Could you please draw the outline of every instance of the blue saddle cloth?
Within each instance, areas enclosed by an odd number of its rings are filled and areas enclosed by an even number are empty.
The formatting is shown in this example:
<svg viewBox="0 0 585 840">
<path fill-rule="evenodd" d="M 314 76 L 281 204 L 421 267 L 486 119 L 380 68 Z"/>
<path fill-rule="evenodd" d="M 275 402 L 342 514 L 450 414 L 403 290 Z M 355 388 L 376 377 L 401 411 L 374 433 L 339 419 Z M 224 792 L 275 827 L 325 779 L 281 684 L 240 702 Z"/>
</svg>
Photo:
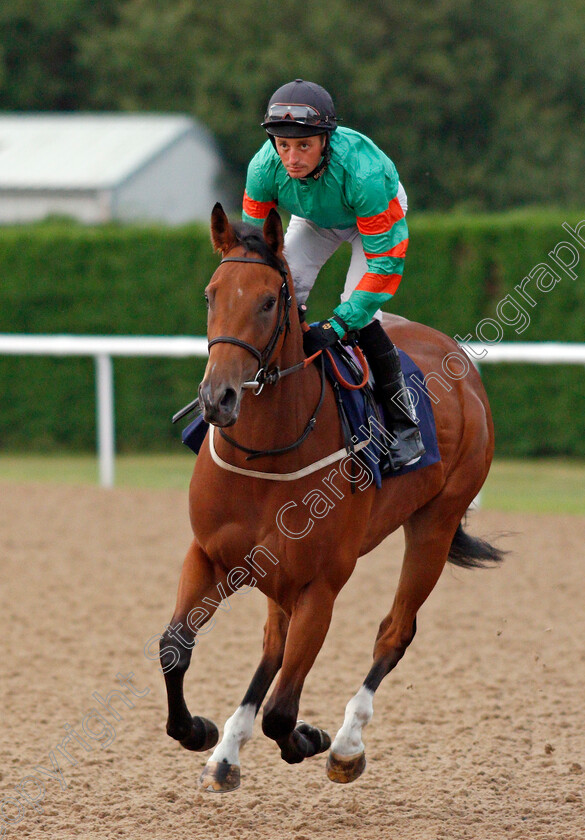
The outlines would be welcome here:
<svg viewBox="0 0 585 840">
<path fill-rule="evenodd" d="M 402 475 L 426 467 L 440 460 L 435 423 L 430 398 L 424 382 L 422 372 L 407 354 L 399 350 L 400 358 L 406 385 L 411 391 L 422 438 L 426 452 L 416 464 L 382 474 L 381 467 L 384 461 L 384 454 L 388 448 L 388 437 L 391 433 L 391 427 L 385 425 L 381 408 L 374 408 L 371 400 L 364 399 L 362 390 L 352 390 L 342 387 L 334 388 L 340 397 L 349 426 L 351 438 L 354 445 L 371 437 L 371 442 L 359 452 L 359 456 L 372 472 L 377 488 L 381 486 L 382 478 Z M 182 431 L 182 441 L 198 455 L 208 429 L 208 425 L 200 415 Z M 351 360 L 346 361 L 346 357 L 333 350 L 336 366 L 346 381 L 358 382 Z M 325 353 L 325 365 L 328 378 L 334 383 L 336 382 L 330 361 Z"/>
<path fill-rule="evenodd" d="M 371 442 L 359 452 L 359 456 L 373 473 L 377 488 L 381 486 L 382 478 L 398 476 L 424 468 L 440 460 L 434 417 L 430 399 L 421 370 L 404 351 L 399 350 L 401 364 L 406 386 L 410 391 L 414 404 L 421 435 L 426 452 L 415 464 L 396 470 L 390 470 L 386 457 L 392 431 L 391 425 L 385 421 L 382 408 L 379 404 L 374 407 L 372 399 L 364 398 L 363 390 L 353 390 L 339 387 L 338 391 L 350 426 L 354 446 L 371 437 Z M 345 380 L 357 382 L 361 381 L 361 374 L 356 375 L 351 362 L 347 364 L 343 354 L 335 350 L 334 354 L 337 367 Z M 326 368 L 329 378 L 336 382 L 332 372 L 332 367 L 326 354 Z M 351 357 L 355 359 L 353 352 L 349 351 Z"/>
</svg>

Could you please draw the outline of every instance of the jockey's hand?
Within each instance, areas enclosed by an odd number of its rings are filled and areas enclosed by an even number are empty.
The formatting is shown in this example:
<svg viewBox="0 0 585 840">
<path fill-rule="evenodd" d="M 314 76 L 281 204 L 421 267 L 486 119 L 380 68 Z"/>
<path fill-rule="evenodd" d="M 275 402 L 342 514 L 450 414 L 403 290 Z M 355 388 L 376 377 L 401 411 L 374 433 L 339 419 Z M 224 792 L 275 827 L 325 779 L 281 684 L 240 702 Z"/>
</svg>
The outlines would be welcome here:
<svg viewBox="0 0 585 840">
<path fill-rule="evenodd" d="M 339 340 L 339 336 L 329 320 L 325 320 L 316 325 L 312 326 L 303 333 L 303 344 L 305 355 L 308 357 L 319 351 L 331 346 Z"/>
</svg>

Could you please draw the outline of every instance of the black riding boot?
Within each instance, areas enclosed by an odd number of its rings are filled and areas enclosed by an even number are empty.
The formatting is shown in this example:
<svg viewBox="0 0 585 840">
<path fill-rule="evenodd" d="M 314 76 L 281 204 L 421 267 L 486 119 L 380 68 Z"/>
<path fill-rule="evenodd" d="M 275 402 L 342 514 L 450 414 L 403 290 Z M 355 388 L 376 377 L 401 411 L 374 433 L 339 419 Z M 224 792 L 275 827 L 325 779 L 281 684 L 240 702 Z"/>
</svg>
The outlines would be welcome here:
<svg viewBox="0 0 585 840">
<path fill-rule="evenodd" d="M 396 443 L 390 447 L 389 456 L 392 469 L 397 470 L 418 460 L 425 452 L 415 413 L 410 400 L 401 368 L 398 351 L 383 329 L 379 321 L 375 320 L 358 332 L 358 342 L 363 350 L 374 377 L 376 395 L 382 404 L 386 418 L 390 425 L 389 431 Z"/>
</svg>

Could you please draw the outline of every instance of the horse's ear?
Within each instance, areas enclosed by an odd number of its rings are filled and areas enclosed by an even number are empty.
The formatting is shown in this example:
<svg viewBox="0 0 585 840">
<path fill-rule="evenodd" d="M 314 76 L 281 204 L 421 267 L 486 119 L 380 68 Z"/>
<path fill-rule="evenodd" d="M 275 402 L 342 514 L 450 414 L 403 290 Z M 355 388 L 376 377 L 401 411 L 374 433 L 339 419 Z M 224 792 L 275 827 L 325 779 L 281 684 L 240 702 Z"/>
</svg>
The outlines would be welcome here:
<svg viewBox="0 0 585 840">
<path fill-rule="evenodd" d="M 218 201 L 213 208 L 211 216 L 211 238 L 214 249 L 224 255 L 236 245 L 237 241 L 235 232 L 225 213 L 221 204 Z"/>
<path fill-rule="evenodd" d="M 265 240 L 271 249 L 277 256 L 282 258 L 284 239 L 282 224 L 281 219 L 277 211 L 272 207 L 264 223 L 263 232 Z"/>
</svg>

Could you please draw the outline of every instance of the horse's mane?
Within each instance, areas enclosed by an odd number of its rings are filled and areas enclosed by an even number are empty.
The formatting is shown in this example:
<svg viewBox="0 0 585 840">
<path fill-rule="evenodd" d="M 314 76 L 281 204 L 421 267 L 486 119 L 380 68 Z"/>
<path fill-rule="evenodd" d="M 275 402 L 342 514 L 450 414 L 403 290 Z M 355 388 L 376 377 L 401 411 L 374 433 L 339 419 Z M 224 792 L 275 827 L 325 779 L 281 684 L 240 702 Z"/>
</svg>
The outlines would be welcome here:
<svg viewBox="0 0 585 840">
<path fill-rule="evenodd" d="M 256 253 L 272 267 L 280 271 L 280 260 L 265 241 L 262 231 L 250 224 L 243 222 L 237 222 L 233 226 L 238 243 L 244 247 L 249 251 Z"/>
</svg>

